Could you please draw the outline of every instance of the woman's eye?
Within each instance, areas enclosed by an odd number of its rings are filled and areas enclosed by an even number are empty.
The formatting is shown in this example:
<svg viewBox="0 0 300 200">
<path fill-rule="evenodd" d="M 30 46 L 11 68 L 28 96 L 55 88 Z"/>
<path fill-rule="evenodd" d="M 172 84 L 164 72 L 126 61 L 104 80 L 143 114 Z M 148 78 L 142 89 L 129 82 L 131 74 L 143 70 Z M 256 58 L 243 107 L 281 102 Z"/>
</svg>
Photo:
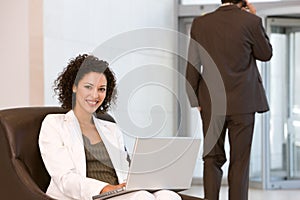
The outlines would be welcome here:
<svg viewBox="0 0 300 200">
<path fill-rule="evenodd" d="M 91 89 L 91 86 L 87 85 L 83 87 L 86 87 L 84 88 Z"/>
<path fill-rule="evenodd" d="M 106 88 L 99 88 L 99 91 L 104 92 L 106 91 Z"/>
</svg>

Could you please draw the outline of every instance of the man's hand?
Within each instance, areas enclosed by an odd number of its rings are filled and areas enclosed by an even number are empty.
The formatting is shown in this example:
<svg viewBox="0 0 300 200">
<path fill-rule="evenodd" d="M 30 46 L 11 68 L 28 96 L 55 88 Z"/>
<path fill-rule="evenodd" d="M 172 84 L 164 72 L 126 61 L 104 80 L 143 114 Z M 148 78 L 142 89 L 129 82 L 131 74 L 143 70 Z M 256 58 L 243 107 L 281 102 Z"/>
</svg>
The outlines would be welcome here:
<svg viewBox="0 0 300 200">
<path fill-rule="evenodd" d="M 249 1 L 248 0 L 244 0 L 246 1 L 246 5 L 248 6 L 241 8 L 244 10 L 249 12 L 253 14 L 256 14 L 256 8 L 252 5 L 254 4 L 249 3 Z"/>
<path fill-rule="evenodd" d="M 246 0 L 248 9 L 250 13 L 255 14 L 256 14 L 256 8 L 252 5 L 254 4 L 249 3 L 248 0 Z"/>
</svg>

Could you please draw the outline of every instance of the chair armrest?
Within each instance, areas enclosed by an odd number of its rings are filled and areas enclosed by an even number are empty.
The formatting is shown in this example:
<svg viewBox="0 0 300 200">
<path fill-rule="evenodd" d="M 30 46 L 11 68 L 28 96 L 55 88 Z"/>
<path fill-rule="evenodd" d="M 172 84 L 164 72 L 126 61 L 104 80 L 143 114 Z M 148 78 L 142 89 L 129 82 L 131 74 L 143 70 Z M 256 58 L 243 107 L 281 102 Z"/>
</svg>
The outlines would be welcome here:
<svg viewBox="0 0 300 200">
<path fill-rule="evenodd" d="M 23 162 L 18 159 L 13 159 L 12 164 L 13 162 L 13 164 L 15 168 L 17 176 L 18 174 L 18 179 L 20 183 L 20 187 L 22 187 L 22 191 L 25 190 L 24 192 L 29 193 L 31 199 L 37 199 L 50 200 L 54 200 L 54 199 L 45 194 L 37 185 L 32 179 L 30 176 L 26 167 L 23 163 Z M 22 194 L 18 194 L 17 197 L 23 199 L 24 199 L 24 195 Z M 28 195 L 29 194 L 26 194 L 26 198 Z M 12 198 L 10 199 L 14 199 L 16 198 Z"/>
</svg>

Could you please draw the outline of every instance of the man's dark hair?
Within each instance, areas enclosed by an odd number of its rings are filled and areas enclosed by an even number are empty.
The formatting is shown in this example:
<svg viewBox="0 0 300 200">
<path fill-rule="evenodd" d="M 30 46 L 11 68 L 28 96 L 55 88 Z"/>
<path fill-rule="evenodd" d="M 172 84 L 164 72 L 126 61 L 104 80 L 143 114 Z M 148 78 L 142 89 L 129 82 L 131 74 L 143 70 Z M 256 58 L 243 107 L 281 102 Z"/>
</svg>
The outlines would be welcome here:
<svg viewBox="0 0 300 200">
<path fill-rule="evenodd" d="M 232 3 L 236 4 L 242 1 L 243 0 L 221 0 L 222 3 Z"/>
</svg>

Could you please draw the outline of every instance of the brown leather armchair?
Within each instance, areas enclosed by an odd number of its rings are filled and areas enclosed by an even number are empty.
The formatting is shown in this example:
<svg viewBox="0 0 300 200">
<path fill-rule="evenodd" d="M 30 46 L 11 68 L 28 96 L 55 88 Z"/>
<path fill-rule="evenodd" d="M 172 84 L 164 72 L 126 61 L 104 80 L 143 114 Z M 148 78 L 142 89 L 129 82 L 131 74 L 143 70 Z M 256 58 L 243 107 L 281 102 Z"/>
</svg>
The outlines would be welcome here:
<svg viewBox="0 0 300 200">
<path fill-rule="evenodd" d="M 38 137 L 42 121 L 47 114 L 52 113 L 64 113 L 67 111 L 58 107 L 25 107 L 21 108 L 17 108 L 2 110 L 0 112 L 0 199 L 9 199 L 16 200 L 14 199 L 31 200 L 54 200 L 46 195 L 45 192 L 50 181 L 50 177 L 46 170 L 41 157 L 38 145 Z M 115 122 L 114 120 L 109 114 L 101 114 L 97 116 L 102 119 Z M 183 200 L 197 200 L 198 198 L 182 195 Z"/>
</svg>

